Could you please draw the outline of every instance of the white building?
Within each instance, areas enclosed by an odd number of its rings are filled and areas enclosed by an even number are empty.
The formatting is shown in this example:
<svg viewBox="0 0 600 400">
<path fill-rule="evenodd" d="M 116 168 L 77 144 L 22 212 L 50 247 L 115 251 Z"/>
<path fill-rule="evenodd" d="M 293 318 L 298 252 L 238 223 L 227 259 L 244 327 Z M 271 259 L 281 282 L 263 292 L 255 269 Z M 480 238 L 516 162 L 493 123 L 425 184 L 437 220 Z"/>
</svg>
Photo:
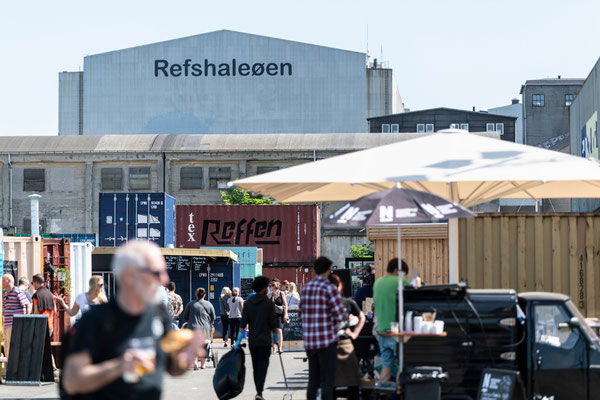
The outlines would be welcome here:
<svg viewBox="0 0 600 400">
<path fill-rule="evenodd" d="M 518 143 L 523 144 L 523 136 L 522 105 L 519 101 L 519 99 L 513 98 L 510 105 L 503 106 L 491 108 L 487 110 L 491 114 L 503 115 L 517 117 L 515 128 L 515 142 Z"/>
<path fill-rule="evenodd" d="M 83 72 L 63 72 L 59 74 L 59 135 L 138 134 L 314 133 L 323 132 L 340 133 L 367 132 L 367 117 L 402 112 L 402 104 L 391 69 L 381 68 L 375 63 L 368 63 L 367 54 L 249 34 L 223 30 L 84 57 Z"/>
</svg>

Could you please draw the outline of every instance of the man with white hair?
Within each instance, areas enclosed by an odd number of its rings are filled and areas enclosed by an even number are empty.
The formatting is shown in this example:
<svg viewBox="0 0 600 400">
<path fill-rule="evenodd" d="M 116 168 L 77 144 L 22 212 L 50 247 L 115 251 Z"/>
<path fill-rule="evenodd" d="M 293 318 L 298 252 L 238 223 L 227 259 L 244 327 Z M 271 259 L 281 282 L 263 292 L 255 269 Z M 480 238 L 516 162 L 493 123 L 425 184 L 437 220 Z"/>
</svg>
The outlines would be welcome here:
<svg viewBox="0 0 600 400">
<path fill-rule="evenodd" d="M 23 291 L 18 288 L 15 284 L 14 277 L 10 274 L 5 274 L 2 278 L 2 286 L 4 290 L 3 299 L 3 315 L 4 319 L 3 326 L 3 333 L 4 349 L 5 355 L 8 359 L 9 355 L 11 335 L 12 332 L 13 316 L 20 314 L 26 314 L 30 304 Z"/>
<path fill-rule="evenodd" d="M 182 374 L 190 360 L 194 360 L 205 341 L 204 335 L 197 331 L 193 339 L 177 356 L 182 362 L 179 366 L 161 350 L 159 342 L 166 332 L 171 329 L 169 316 L 161 300 L 162 286 L 169 281 L 165 261 L 157 245 L 147 241 L 133 240 L 119 248 L 113 257 L 112 266 L 119 288 L 115 299 L 91 308 L 74 327 L 74 333 L 65 362 L 62 380 L 63 389 L 69 394 L 86 394 L 92 398 L 128 398 L 160 399 L 164 369 L 172 375 Z"/>
</svg>

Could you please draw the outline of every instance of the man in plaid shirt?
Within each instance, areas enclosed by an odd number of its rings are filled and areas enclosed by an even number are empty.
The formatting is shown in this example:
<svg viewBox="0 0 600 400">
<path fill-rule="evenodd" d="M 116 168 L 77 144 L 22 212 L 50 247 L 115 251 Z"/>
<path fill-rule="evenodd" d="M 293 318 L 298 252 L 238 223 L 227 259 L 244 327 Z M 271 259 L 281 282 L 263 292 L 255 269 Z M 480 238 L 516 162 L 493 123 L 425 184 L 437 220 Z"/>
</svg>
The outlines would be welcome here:
<svg viewBox="0 0 600 400">
<path fill-rule="evenodd" d="M 317 275 L 302 289 L 299 310 L 299 315 L 302 325 L 304 344 L 307 353 L 309 366 L 309 380 L 307 392 L 307 400 L 316 399 L 317 389 L 321 387 L 321 400 L 334 399 L 334 387 L 338 325 L 342 322 L 347 320 L 348 316 L 342 304 L 340 295 L 336 287 L 328 281 L 332 265 L 332 261 L 325 257 L 320 257 L 314 263 L 314 268 Z"/>
</svg>

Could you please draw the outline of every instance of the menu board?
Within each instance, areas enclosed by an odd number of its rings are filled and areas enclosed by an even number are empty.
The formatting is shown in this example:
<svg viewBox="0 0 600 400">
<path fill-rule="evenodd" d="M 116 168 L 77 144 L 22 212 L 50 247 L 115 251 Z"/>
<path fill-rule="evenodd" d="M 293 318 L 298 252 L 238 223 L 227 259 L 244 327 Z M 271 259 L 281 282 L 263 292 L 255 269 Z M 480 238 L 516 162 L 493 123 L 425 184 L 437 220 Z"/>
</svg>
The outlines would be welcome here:
<svg viewBox="0 0 600 400">
<path fill-rule="evenodd" d="M 178 256 L 177 259 L 177 270 L 180 271 L 190 271 L 191 269 L 191 257 L 189 256 Z"/>
<path fill-rule="evenodd" d="M 478 400 L 511 400 L 515 391 L 515 388 L 518 377 L 518 371 L 495 369 L 485 369 L 482 374 L 481 382 L 479 387 Z"/>
<path fill-rule="evenodd" d="M 207 259 L 206 257 L 198 256 L 192 256 L 191 258 L 191 262 L 192 270 L 195 271 L 199 271 L 202 267 L 206 267 L 207 265 Z"/>
<path fill-rule="evenodd" d="M 167 270 L 188 271 L 199 271 L 208 264 L 206 257 L 196 256 L 185 256 L 169 255 L 165 255 L 165 259 L 167 266 Z"/>
<path fill-rule="evenodd" d="M 169 255 L 165 255 L 164 257 L 166 262 L 167 270 L 177 269 L 177 264 L 178 256 Z"/>
<path fill-rule="evenodd" d="M 247 299 L 249 294 L 253 292 L 252 287 L 253 278 L 241 278 L 241 286 L 240 288 L 241 294 L 240 294 L 243 299 Z"/>
<path fill-rule="evenodd" d="M 299 313 L 297 309 L 289 309 L 288 312 L 289 321 L 283 325 L 283 331 L 284 341 L 299 341 L 303 340 L 302 327 L 301 323 L 299 319 Z"/>
</svg>

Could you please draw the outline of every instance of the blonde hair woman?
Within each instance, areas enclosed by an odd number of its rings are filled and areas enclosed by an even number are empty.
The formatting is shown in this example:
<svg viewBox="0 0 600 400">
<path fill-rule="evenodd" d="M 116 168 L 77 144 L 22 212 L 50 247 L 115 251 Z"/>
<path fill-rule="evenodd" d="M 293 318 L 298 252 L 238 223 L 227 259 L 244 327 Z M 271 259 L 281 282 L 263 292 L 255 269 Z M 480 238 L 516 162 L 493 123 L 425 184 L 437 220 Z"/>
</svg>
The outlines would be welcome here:
<svg viewBox="0 0 600 400">
<path fill-rule="evenodd" d="M 300 299 L 299 293 L 297 291 L 296 283 L 290 282 L 288 286 L 288 293 L 286 294 L 286 298 L 288 309 L 295 309 L 299 307 Z"/>
<path fill-rule="evenodd" d="M 104 290 L 104 282 L 102 276 L 92 276 L 89 281 L 89 288 L 87 292 L 78 294 L 73 305 L 70 309 L 65 302 L 63 296 L 54 296 L 68 315 L 73 316 L 77 315 L 80 310 L 84 313 L 88 311 L 91 305 L 106 303 L 107 299 Z"/>
<path fill-rule="evenodd" d="M 231 346 L 234 345 L 237 338 L 237 334 L 240 328 L 240 326 L 243 308 L 243 299 L 239 296 L 240 290 L 237 286 L 232 289 L 232 297 L 228 299 L 229 311 L 230 336 Z"/>
<path fill-rule="evenodd" d="M 228 332 L 229 324 L 229 308 L 228 299 L 232 297 L 232 293 L 229 287 L 224 287 L 221 292 L 219 305 L 220 311 L 220 315 L 222 327 L 222 338 L 224 343 L 224 347 L 227 347 Z"/>
</svg>

